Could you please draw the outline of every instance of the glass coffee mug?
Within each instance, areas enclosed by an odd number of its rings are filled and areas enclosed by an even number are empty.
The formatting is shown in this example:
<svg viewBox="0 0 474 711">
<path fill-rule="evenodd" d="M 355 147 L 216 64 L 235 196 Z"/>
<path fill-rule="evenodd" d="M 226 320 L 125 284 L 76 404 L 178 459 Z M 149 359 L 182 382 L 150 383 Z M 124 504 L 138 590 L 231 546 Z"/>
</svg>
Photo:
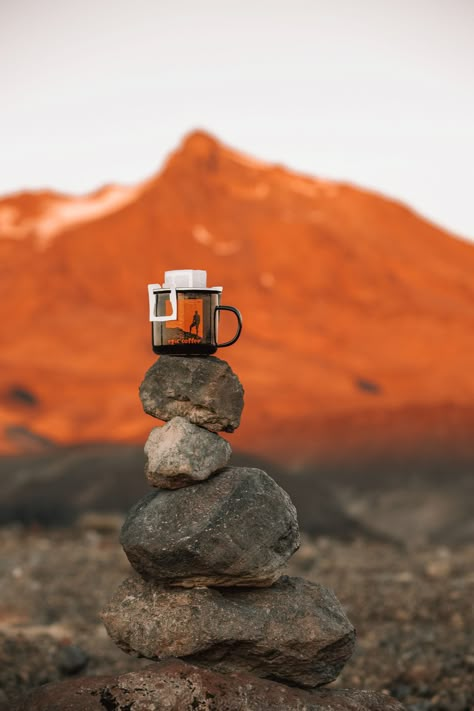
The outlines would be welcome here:
<svg viewBox="0 0 474 711">
<path fill-rule="evenodd" d="M 202 270 L 176 270 L 165 272 L 165 281 L 163 285 L 157 284 L 148 284 L 149 306 L 149 317 L 152 324 L 152 349 L 157 354 L 193 355 L 209 355 L 215 353 L 218 348 L 227 347 L 238 341 L 242 328 L 242 320 L 239 311 L 234 307 L 220 305 L 222 287 L 206 287 L 207 273 Z M 218 343 L 218 332 L 219 316 L 221 311 L 231 311 L 237 319 L 237 330 L 233 338 L 223 343 Z"/>
</svg>

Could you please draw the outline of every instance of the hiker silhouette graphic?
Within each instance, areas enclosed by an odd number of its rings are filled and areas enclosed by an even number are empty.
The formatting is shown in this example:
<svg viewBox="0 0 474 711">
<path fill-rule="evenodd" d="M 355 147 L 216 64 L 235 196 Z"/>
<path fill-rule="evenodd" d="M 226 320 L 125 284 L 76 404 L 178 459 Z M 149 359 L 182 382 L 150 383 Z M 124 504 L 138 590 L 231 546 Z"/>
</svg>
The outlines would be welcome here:
<svg viewBox="0 0 474 711">
<path fill-rule="evenodd" d="M 191 333 L 193 328 L 197 329 L 196 330 L 196 335 L 198 335 L 199 334 L 200 316 L 197 310 L 194 313 L 193 319 L 189 328 L 189 332 Z"/>
</svg>

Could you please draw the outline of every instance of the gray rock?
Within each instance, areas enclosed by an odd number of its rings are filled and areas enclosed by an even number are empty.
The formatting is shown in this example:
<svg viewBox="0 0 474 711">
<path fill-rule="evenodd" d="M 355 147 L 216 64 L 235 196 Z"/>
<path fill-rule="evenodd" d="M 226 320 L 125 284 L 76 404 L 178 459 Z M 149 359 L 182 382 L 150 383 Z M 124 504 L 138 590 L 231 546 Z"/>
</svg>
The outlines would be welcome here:
<svg viewBox="0 0 474 711">
<path fill-rule="evenodd" d="M 148 666 L 142 670 L 118 676 L 84 678 L 45 686 L 30 693 L 19 706 L 8 711 L 101 711 L 105 709 L 132 709 L 136 711 L 215 711 L 324 711 L 403 711 L 403 707 L 396 701 L 380 693 L 369 691 L 324 689 L 313 691 L 305 691 L 245 674 L 222 675 L 175 659 Z"/>
<path fill-rule="evenodd" d="M 130 654 L 158 660 L 175 657 L 225 673 L 236 671 L 247 672 L 295 685 L 314 687 L 328 683 L 335 679 L 352 653 L 355 640 L 355 631 L 333 593 L 322 586 L 299 578 L 283 577 L 270 588 L 256 589 L 223 588 L 218 590 L 204 587 L 190 589 L 164 588 L 135 576 L 123 582 L 101 615 L 107 630 L 116 644 Z"/>
<path fill-rule="evenodd" d="M 79 646 L 72 644 L 61 646 L 57 656 L 57 663 L 59 668 L 62 673 L 70 675 L 76 674 L 85 669 L 89 661 L 89 655 Z"/>
<path fill-rule="evenodd" d="M 145 413 L 166 421 L 178 416 L 184 417 L 193 423 L 214 432 L 222 431 L 232 432 L 240 425 L 240 418 L 243 407 L 243 389 L 239 380 L 226 362 L 215 357 L 184 357 L 162 355 L 147 372 L 140 388 L 140 396 Z"/>
<path fill-rule="evenodd" d="M 191 423 L 183 417 L 175 417 L 162 427 L 157 427 L 152 430 L 145 445 L 146 464 L 145 471 L 149 483 L 153 486 L 161 488 L 175 489 L 207 479 L 211 474 L 226 466 L 232 453 L 231 447 L 228 442 L 218 435 Z"/>
<path fill-rule="evenodd" d="M 299 535 L 296 511 L 288 495 L 264 472 L 258 469 L 229 467 L 202 483 L 173 491 L 160 489 L 145 496 L 130 510 L 122 529 L 120 541 L 130 562 L 136 571 L 145 578 L 168 584 L 189 587 L 200 585 L 233 586 L 268 586 L 278 578 L 286 562 L 299 546 Z"/>
</svg>

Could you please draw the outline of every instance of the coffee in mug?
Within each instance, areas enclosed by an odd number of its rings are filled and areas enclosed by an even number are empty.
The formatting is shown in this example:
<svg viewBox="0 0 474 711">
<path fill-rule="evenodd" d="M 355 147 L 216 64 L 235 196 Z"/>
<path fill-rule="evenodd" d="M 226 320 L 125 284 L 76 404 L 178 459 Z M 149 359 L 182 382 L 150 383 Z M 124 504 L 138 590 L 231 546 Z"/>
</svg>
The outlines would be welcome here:
<svg viewBox="0 0 474 711">
<path fill-rule="evenodd" d="M 152 349 L 157 354 L 193 355 L 209 355 L 215 353 L 218 348 L 230 346 L 238 340 L 242 327 L 242 320 L 239 311 L 234 307 L 221 305 L 220 301 L 223 287 L 206 287 L 207 271 L 186 269 L 165 272 L 165 280 L 163 285 L 157 284 L 148 284 L 149 306 L 149 317 L 152 324 Z M 223 343 L 218 343 L 218 334 L 219 316 L 222 311 L 231 311 L 237 319 L 237 329 L 233 338 Z"/>
</svg>

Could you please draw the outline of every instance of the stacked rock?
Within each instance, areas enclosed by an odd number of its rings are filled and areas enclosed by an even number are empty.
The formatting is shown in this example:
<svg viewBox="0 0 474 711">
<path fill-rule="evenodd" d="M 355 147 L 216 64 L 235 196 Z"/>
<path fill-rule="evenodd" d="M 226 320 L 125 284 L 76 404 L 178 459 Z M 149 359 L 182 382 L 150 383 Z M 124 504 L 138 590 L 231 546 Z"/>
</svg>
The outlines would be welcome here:
<svg viewBox="0 0 474 711">
<path fill-rule="evenodd" d="M 214 357 L 162 356 L 147 372 L 139 392 L 145 412 L 167 423 L 152 430 L 145 447 L 147 480 L 155 488 L 131 509 L 121 530 L 121 544 L 136 574 L 122 583 L 103 612 L 103 621 L 111 638 L 126 652 L 158 661 L 177 658 L 189 664 L 189 673 L 196 673 L 196 665 L 216 672 L 252 674 L 288 685 L 310 689 L 334 681 L 354 649 L 355 632 L 334 594 L 317 583 L 281 575 L 285 564 L 300 545 L 296 511 L 288 495 L 263 470 L 228 466 L 232 448 L 217 432 L 232 432 L 239 426 L 243 403 L 243 387 L 226 362 Z M 288 708 L 310 708 L 296 703 Z"/>
</svg>

